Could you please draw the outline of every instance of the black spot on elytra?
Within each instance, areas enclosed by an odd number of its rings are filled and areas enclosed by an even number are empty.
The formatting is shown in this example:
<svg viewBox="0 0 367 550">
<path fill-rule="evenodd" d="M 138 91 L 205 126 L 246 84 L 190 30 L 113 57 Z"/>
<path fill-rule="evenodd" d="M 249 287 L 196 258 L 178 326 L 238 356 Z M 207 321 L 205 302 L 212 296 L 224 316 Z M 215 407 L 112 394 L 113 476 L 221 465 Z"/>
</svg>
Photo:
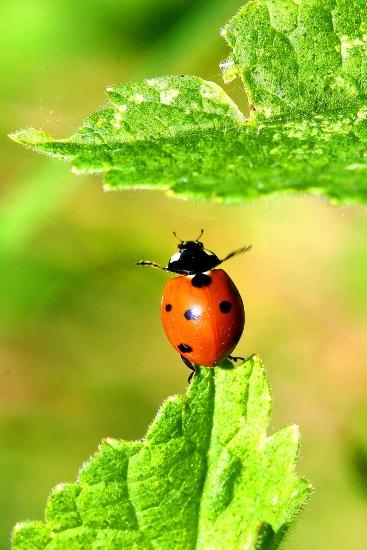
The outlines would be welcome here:
<svg viewBox="0 0 367 550">
<path fill-rule="evenodd" d="M 232 306 L 231 302 L 223 300 L 223 301 L 220 302 L 219 307 L 220 311 L 223 313 L 228 313 L 231 311 L 232 307 Z"/>
<path fill-rule="evenodd" d="M 194 287 L 200 288 L 204 286 L 208 286 L 211 284 L 212 280 L 210 276 L 203 273 L 198 273 L 193 277 L 191 282 Z"/>
<path fill-rule="evenodd" d="M 167 305 L 166 303 L 165 309 L 168 313 L 169 312 L 172 310 L 172 305 L 168 303 Z"/>
<path fill-rule="evenodd" d="M 193 351 L 192 347 L 185 343 L 182 343 L 178 345 L 178 349 L 182 352 L 185 353 L 189 353 Z"/>
<path fill-rule="evenodd" d="M 189 309 L 184 312 L 184 317 L 188 320 L 196 320 L 200 318 L 200 314 L 198 313 L 194 313 L 194 311 L 190 309 Z"/>
</svg>

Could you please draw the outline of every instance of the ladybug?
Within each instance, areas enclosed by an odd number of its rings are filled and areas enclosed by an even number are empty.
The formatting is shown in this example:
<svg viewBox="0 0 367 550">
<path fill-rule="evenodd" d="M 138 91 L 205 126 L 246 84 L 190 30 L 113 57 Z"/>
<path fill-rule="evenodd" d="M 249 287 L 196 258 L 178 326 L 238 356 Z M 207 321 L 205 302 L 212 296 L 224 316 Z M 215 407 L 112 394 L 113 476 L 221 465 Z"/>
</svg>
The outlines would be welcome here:
<svg viewBox="0 0 367 550">
<path fill-rule="evenodd" d="M 206 249 L 201 241 L 202 231 L 196 240 L 186 241 L 179 239 L 178 249 L 169 260 L 167 268 L 151 261 L 139 261 L 136 265 L 149 266 L 179 275 L 168 281 L 164 287 L 161 304 L 161 318 L 167 338 L 180 355 L 183 361 L 192 371 L 188 381 L 190 381 L 198 366 L 213 367 L 226 358 L 238 360 L 230 355 L 238 343 L 243 331 L 245 322 L 244 306 L 240 294 L 232 280 L 224 270 L 216 268 L 226 260 L 249 250 L 252 246 L 244 246 L 230 253 L 222 259 L 212 252 Z"/>
</svg>

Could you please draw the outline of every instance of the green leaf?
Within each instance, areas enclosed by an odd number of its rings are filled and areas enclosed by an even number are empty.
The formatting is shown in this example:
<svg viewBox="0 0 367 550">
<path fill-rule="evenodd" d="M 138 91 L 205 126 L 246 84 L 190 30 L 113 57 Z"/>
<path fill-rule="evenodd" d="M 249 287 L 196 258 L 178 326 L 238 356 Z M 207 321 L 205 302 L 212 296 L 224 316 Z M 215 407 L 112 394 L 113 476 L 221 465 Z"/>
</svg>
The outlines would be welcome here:
<svg viewBox="0 0 367 550">
<path fill-rule="evenodd" d="M 249 120 L 245 121 L 238 108 L 218 85 L 193 76 L 162 77 L 109 88 L 107 92 L 108 105 L 90 117 L 70 139 L 54 139 L 44 132 L 31 129 L 19 131 L 11 135 L 12 139 L 36 151 L 72 161 L 72 170 L 80 174 L 103 173 L 107 189 L 140 188 L 165 189 L 176 195 L 238 202 L 261 195 L 286 192 L 311 192 L 323 195 L 337 202 L 367 202 L 367 100 L 367 6 L 363 0 L 254 0 L 245 5 L 228 23 L 222 33 L 233 51 L 229 59 L 221 64 L 225 82 L 240 75 L 254 110 Z"/>
<path fill-rule="evenodd" d="M 299 434 L 296 426 L 291 426 L 267 437 L 266 430 L 270 417 L 271 401 L 270 391 L 260 359 L 253 357 L 235 369 L 228 363 L 213 369 L 202 368 L 194 378 L 186 396 L 171 397 L 163 405 L 143 441 L 130 442 L 108 439 L 102 443 L 96 455 L 82 467 L 77 483 L 61 484 L 54 489 L 47 504 L 45 522 L 18 523 L 13 532 L 13 550 L 152 549 L 216 549 L 220 548 L 266 550 L 277 548 L 286 531 L 309 497 L 311 489 L 309 483 L 295 475 L 294 469 L 299 450 Z"/>
<path fill-rule="evenodd" d="M 232 57 L 228 59 L 226 65 L 230 70 L 227 80 L 239 75 L 242 79 L 251 101 L 256 105 L 257 111 L 268 117 L 294 118 L 299 117 L 307 119 L 311 113 L 316 114 L 338 111 L 342 114 L 355 113 L 366 103 L 367 81 L 367 3 L 362 0 L 274 0 L 256 0 L 249 3 L 232 18 L 222 32 L 233 51 Z"/>
<path fill-rule="evenodd" d="M 112 169 L 122 169 L 127 173 L 134 170 L 134 166 L 126 166 L 121 155 L 124 155 L 125 147 L 131 144 L 146 144 L 151 141 L 166 140 L 170 143 L 180 136 L 190 136 L 198 132 L 211 132 L 224 127 L 237 128 L 245 119 L 235 104 L 218 85 L 193 76 L 165 77 L 148 79 L 130 84 L 113 86 L 107 89 L 108 106 L 93 114 L 70 139 L 54 140 L 47 133 L 31 129 L 18 131 L 10 136 L 16 141 L 44 153 L 61 158 L 74 160 L 73 166 L 75 172 L 107 172 Z M 147 165 L 155 161 L 148 156 L 145 161 Z M 154 164 L 158 164 L 163 160 L 158 158 Z"/>
</svg>

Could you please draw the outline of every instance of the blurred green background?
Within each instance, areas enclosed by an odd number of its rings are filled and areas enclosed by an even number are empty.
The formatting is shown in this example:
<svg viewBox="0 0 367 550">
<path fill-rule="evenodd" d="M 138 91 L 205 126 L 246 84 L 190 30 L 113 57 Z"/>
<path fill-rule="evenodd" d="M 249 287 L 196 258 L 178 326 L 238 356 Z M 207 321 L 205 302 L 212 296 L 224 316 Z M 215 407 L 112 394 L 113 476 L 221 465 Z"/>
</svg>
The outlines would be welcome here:
<svg viewBox="0 0 367 550">
<path fill-rule="evenodd" d="M 164 337 L 159 318 L 160 293 L 166 277 L 163 273 L 136 268 L 135 261 L 144 258 L 165 262 L 176 246 L 171 230 L 186 238 L 193 238 L 203 226 L 206 245 L 220 255 L 247 242 L 254 244 L 252 252 L 226 265 L 246 300 L 247 331 L 237 350 L 240 355 L 256 352 L 263 358 L 273 390 L 275 404 L 271 430 L 293 422 L 299 423 L 303 437 L 302 458 L 297 471 L 313 481 L 317 491 L 284 546 L 289 550 L 367 548 L 367 329 L 367 214 L 363 207 L 335 207 L 320 199 L 303 196 L 254 201 L 240 206 L 178 201 L 157 192 L 104 193 L 99 178 L 72 176 L 66 164 L 34 155 L 8 140 L 6 133 L 30 124 L 60 137 L 70 135 L 83 118 L 103 103 L 105 86 L 147 76 L 189 72 L 221 83 L 218 62 L 228 55 L 217 30 L 243 2 L 231 0 L 125 0 L 2 0 L 0 5 L 1 93 L 0 317 L 0 550 L 9 549 L 9 531 L 17 520 L 41 518 L 47 495 L 54 484 L 74 479 L 82 462 L 93 452 L 103 437 L 141 438 L 159 405 L 170 394 L 185 391 L 187 371 Z M 234 82 L 227 90 L 245 109 L 245 99 L 240 82 Z"/>
</svg>

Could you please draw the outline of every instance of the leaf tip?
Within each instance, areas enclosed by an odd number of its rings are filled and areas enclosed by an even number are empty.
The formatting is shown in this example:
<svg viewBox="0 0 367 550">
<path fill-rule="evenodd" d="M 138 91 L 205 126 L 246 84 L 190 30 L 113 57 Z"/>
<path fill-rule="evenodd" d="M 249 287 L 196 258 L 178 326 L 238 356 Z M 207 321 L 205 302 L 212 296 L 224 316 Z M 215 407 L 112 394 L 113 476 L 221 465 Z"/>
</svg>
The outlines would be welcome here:
<svg viewBox="0 0 367 550">
<path fill-rule="evenodd" d="M 291 440 L 296 443 L 300 441 L 300 432 L 299 425 L 297 424 L 293 424 L 289 426 L 289 429 L 291 433 Z"/>
<path fill-rule="evenodd" d="M 12 550 L 43 550 L 49 542 L 51 538 L 50 532 L 46 525 L 38 521 L 25 521 L 16 523 L 12 531 Z"/>
<path fill-rule="evenodd" d="M 20 129 L 7 135 L 8 137 L 17 143 L 30 147 L 39 145 L 54 140 L 47 133 L 41 130 L 37 130 L 31 127 L 24 129 Z"/>
<path fill-rule="evenodd" d="M 26 522 L 22 521 L 24 522 L 17 522 L 14 527 L 13 530 L 13 535 L 15 535 L 22 529 L 27 525 L 27 522 Z"/>
<path fill-rule="evenodd" d="M 253 353 L 253 354 L 245 358 L 242 364 L 245 365 L 249 365 L 254 366 L 255 364 L 258 365 L 264 370 L 264 367 L 262 362 L 259 356 L 255 353 Z"/>
<path fill-rule="evenodd" d="M 60 482 L 52 489 L 52 493 L 59 493 L 63 491 L 66 485 L 66 483 L 64 482 Z"/>
</svg>

